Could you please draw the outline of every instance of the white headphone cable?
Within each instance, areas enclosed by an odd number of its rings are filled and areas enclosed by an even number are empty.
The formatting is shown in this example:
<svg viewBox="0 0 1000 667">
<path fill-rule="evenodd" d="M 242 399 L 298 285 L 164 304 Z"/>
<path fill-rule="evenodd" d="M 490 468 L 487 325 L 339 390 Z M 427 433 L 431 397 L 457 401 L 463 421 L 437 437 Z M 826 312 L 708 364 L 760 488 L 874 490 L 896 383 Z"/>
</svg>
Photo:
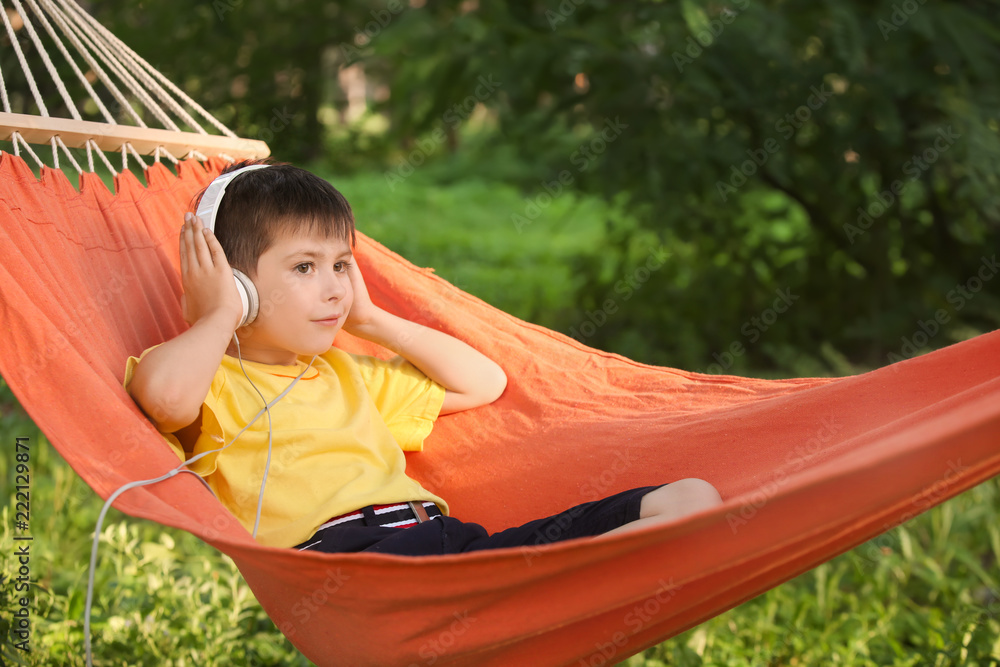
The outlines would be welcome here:
<svg viewBox="0 0 1000 667">
<path fill-rule="evenodd" d="M 241 368 L 248 381 L 264 402 L 264 407 L 229 442 L 220 448 L 199 453 L 158 478 L 127 483 L 112 493 L 104 504 L 98 518 L 93 540 L 90 560 L 84 622 L 86 663 L 87 667 L 92 667 L 92 655 L 90 623 L 96 564 L 101 529 L 106 513 L 116 499 L 125 491 L 142 486 L 154 484 L 173 477 L 182 472 L 193 474 L 214 494 L 205 480 L 195 472 L 184 467 L 211 453 L 220 452 L 236 442 L 240 435 L 256 421 L 262 414 L 267 413 L 269 431 L 267 459 L 259 497 L 254 528 L 252 535 L 256 538 L 262 506 L 264 488 L 267 479 L 271 456 L 272 442 L 271 422 L 269 408 L 286 395 L 311 366 L 318 355 L 314 355 L 309 363 L 277 397 L 268 403 L 259 390 L 250 379 L 243 365 L 238 339 L 234 331 L 234 336 Z"/>
</svg>

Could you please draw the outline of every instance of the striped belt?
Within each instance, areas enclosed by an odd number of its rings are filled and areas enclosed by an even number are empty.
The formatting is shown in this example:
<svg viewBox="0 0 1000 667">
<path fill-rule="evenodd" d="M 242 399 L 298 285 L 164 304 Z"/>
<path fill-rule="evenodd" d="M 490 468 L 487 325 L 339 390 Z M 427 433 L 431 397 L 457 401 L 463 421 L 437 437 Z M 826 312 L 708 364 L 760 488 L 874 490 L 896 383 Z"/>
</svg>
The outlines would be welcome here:
<svg viewBox="0 0 1000 667">
<path fill-rule="evenodd" d="M 334 517 L 330 519 L 318 527 L 317 531 L 335 526 L 352 525 L 358 521 L 357 525 L 387 527 L 407 528 L 443 515 L 435 503 L 428 501 L 410 501 L 410 502 L 381 505 L 371 505 L 349 513 Z"/>
</svg>

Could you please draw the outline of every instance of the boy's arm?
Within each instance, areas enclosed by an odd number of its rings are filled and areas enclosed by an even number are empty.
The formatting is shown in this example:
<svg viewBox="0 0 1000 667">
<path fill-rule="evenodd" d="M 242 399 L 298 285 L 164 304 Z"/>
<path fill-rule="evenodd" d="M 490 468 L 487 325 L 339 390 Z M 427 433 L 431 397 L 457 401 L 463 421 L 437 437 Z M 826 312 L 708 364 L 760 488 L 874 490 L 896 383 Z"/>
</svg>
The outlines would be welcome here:
<svg viewBox="0 0 1000 667">
<path fill-rule="evenodd" d="M 447 334 L 396 316 L 372 304 L 356 261 L 352 262 L 349 271 L 354 293 L 354 302 L 344 328 L 350 333 L 381 345 L 397 353 L 418 368 L 426 375 L 446 389 L 442 414 L 460 411 L 491 403 L 503 393 L 507 382 L 506 375 L 499 365 L 467 344 Z"/>
<path fill-rule="evenodd" d="M 200 414 L 200 409 L 242 314 L 242 308 L 229 265 L 216 238 L 202 226 L 199 218 L 187 215 L 181 233 L 180 248 L 181 270 L 184 292 L 183 308 L 185 320 L 193 324 L 188 330 L 147 353 L 136 366 L 128 391 L 161 433 L 172 433 L 194 422 Z"/>
</svg>

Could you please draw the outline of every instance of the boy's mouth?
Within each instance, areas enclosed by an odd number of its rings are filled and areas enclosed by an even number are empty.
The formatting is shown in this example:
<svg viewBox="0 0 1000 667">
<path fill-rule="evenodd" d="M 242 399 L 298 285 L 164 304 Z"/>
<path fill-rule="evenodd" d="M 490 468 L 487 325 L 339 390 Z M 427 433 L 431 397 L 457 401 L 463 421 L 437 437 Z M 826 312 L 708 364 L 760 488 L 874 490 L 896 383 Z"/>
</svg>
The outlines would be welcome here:
<svg viewBox="0 0 1000 667">
<path fill-rule="evenodd" d="M 317 324 L 329 326 L 334 326 L 340 321 L 341 317 L 340 315 L 336 315 L 331 317 L 317 320 L 312 320 Z"/>
</svg>

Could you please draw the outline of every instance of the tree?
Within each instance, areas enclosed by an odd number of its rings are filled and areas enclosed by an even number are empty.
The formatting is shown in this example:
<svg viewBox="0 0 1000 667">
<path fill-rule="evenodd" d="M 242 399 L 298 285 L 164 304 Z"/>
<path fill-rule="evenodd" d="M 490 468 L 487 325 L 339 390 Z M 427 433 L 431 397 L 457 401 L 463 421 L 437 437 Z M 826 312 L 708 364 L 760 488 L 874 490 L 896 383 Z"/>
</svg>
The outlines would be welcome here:
<svg viewBox="0 0 1000 667">
<path fill-rule="evenodd" d="M 795 369 L 794 350 L 835 360 L 841 350 L 853 360 L 877 366 L 1000 324 L 1000 304 L 985 284 L 998 273 L 991 251 L 1000 225 L 1000 140 L 997 123 L 1000 41 L 997 2 L 809 2 L 805 0 L 756 3 L 581 2 L 494 3 L 438 2 L 405 14 L 374 50 L 391 63 L 392 97 L 384 107 L 399 138 L 433 130 L 459 101 L 475 95 L 485 76 L 497 81 L 497 92 L 479 100 L 499 114 L 496 144 L 514 144 L 527 161 L 542 167 L 523 182 L 530 194 L 567 171 L 575 188 L 609 197 L 624 196 L 658 244 L 673 252 L 669 262 L 646 287 L 632 291 L 628 317 L 613 317 L 587 342 L 666 363 L 721 370 L 734 343 L 745 350 L 730 363 Z M 601 275 L 591 272 L 580 298 L 581 315 L 603 301 L 651 252 L 634 246 L 635 232 L 618 239 L 619 266 Z"/>
<path fill-rule="evenodd" d="M 320 121 L 321 107 L 334 105 L 337 93 L 336 72 L 345 59 L 363 53 L 354 40 L 383 8 L 356 1 L 328 2 L 313 0 L 293 0 L 278 3 L 261 0 L 175 0 L 171 2 L 130 2 L 96 3 L 91 9 L 97 19 L 239 135 L 264 140 L 271 146 L 273 156 L 285 161 L 309 161 L 323 155 L 323 126 Z"/>
</svg>

